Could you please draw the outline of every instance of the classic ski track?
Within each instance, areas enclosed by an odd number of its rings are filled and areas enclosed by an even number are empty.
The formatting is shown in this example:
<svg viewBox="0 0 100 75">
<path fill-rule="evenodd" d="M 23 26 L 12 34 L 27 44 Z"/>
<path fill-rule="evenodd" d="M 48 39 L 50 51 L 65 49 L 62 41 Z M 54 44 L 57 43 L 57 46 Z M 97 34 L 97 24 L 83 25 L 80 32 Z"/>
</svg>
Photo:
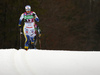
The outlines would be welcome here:
<svg viewBox="0 0 100 75">
<path fill-rule="evenodd" d="M 91 51 L 87 52 L 79 51 L 55 51 L 51 50 L 53 51 L 47 50 L 49 51 L 45 50 L 34 50 L 32 49 L 28 51 L 26 51 L 22 49 L 18 50 L 12 49 L 8 50 L 8 49 L 6 50 L 1 50 L 0 53 L 0 75 L 72 75 L 74 74 L 81 75 L 79 74 L 84 75 L 100 75 L 100 52 L 95 52 Z"/>
<path fill-rule="evenodd" d="M 15 60 L 14 61 L 15 61 L 15 65 L 17 69 L 20 74 L 20 75 L 34 75 L 34 73 L 30 70 L 29 66 L 27 65 L 26 55 L 27 51 L 24 51 L 24 50 L 21 51 L 22 50 L 16 52 L 16 53 L 14 57 Z M 23 51 L 23 52 L 22 52 Z"/>
</svg>

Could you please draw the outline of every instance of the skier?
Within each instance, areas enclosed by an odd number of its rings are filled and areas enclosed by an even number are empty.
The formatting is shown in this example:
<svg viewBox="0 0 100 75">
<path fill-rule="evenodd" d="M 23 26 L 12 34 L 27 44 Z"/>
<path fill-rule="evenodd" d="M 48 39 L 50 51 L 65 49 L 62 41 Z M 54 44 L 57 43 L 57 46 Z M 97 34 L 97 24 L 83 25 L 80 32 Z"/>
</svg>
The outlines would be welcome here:
<svg viewBox="0 0 100 75">
<path fill-rule="evenodd" d="M 30 40 L 29 47 L 31 49 L 33 48 L 36 49 L 37 39 L 37 37 L 40 39 L 41 37 L 41 31 L 38 25 L 36 23 L 35 25 L 35 30 L 36 36 L 34 38 L 34 45 L 31 44 L 31 42 Z M 38 35 L 38 36 L 37 36 L 37 35 Z"/>
<path fill-rule="evenodd" d="M 24 25 L 23 29 L 25 40 L 25 45 L 24 47 L 27 51 L 28 49 L 30 39 L 31 41 L 31 42 L 34 46 L 34 37 L 36 36 L 35 29 L 35 21 L 39 22 L 39 19 L 35 12 L 31 11 L 31 6 L 30 5 L 26 5 L 25 7 L 25 11 L 27 12 L 22 13 L 19 20 L 19 27 L 21 30 L 21 23 L 24 18 Z"/>
</svg>

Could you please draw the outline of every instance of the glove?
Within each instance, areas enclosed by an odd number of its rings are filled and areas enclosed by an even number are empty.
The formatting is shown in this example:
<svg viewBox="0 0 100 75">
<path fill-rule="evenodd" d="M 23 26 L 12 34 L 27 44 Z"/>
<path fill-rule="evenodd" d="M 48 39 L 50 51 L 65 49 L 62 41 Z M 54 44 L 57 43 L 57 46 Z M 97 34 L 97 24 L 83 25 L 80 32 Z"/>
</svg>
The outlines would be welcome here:
<svg viewBox="0 0 100 75">
<path fill-rule="evenodd" d="M 20 29 L 21 29 L 21 25 L 18 25 Z"/>
<path fill-rule="evenodd" d="M 39 39 L 41 36 L 41 34 L 39 34 Z"/>
</svg>

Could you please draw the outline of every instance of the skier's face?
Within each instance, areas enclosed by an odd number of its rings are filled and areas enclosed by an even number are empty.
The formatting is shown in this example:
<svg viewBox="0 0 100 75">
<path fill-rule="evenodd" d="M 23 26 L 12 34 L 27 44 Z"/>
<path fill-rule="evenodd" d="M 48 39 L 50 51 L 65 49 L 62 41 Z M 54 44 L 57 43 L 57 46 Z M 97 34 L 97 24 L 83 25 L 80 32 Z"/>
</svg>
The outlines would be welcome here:
<svg viewBox="0 0 100 75">
<path fill-rule="evenodd" d="M 28 13 L 30 13 L 30 11 L 25 11 Z"/>
</svg>

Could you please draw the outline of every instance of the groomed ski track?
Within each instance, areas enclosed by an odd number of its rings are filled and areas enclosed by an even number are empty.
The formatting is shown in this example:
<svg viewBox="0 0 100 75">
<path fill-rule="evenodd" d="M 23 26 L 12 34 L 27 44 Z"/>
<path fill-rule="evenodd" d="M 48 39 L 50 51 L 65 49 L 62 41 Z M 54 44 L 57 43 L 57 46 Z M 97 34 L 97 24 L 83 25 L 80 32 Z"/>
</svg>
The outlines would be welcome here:
<svg viewBox="0 0 100 75">
<path fill-rule="evenodd" d="M 100 75 L 100 52 L 90 51 L 61 51 L 45 50 L 30 50 L 26 51 L 22 49 L 18 50 L 14 49 L 0 49 L 0 75 Z"/>
</svg>

